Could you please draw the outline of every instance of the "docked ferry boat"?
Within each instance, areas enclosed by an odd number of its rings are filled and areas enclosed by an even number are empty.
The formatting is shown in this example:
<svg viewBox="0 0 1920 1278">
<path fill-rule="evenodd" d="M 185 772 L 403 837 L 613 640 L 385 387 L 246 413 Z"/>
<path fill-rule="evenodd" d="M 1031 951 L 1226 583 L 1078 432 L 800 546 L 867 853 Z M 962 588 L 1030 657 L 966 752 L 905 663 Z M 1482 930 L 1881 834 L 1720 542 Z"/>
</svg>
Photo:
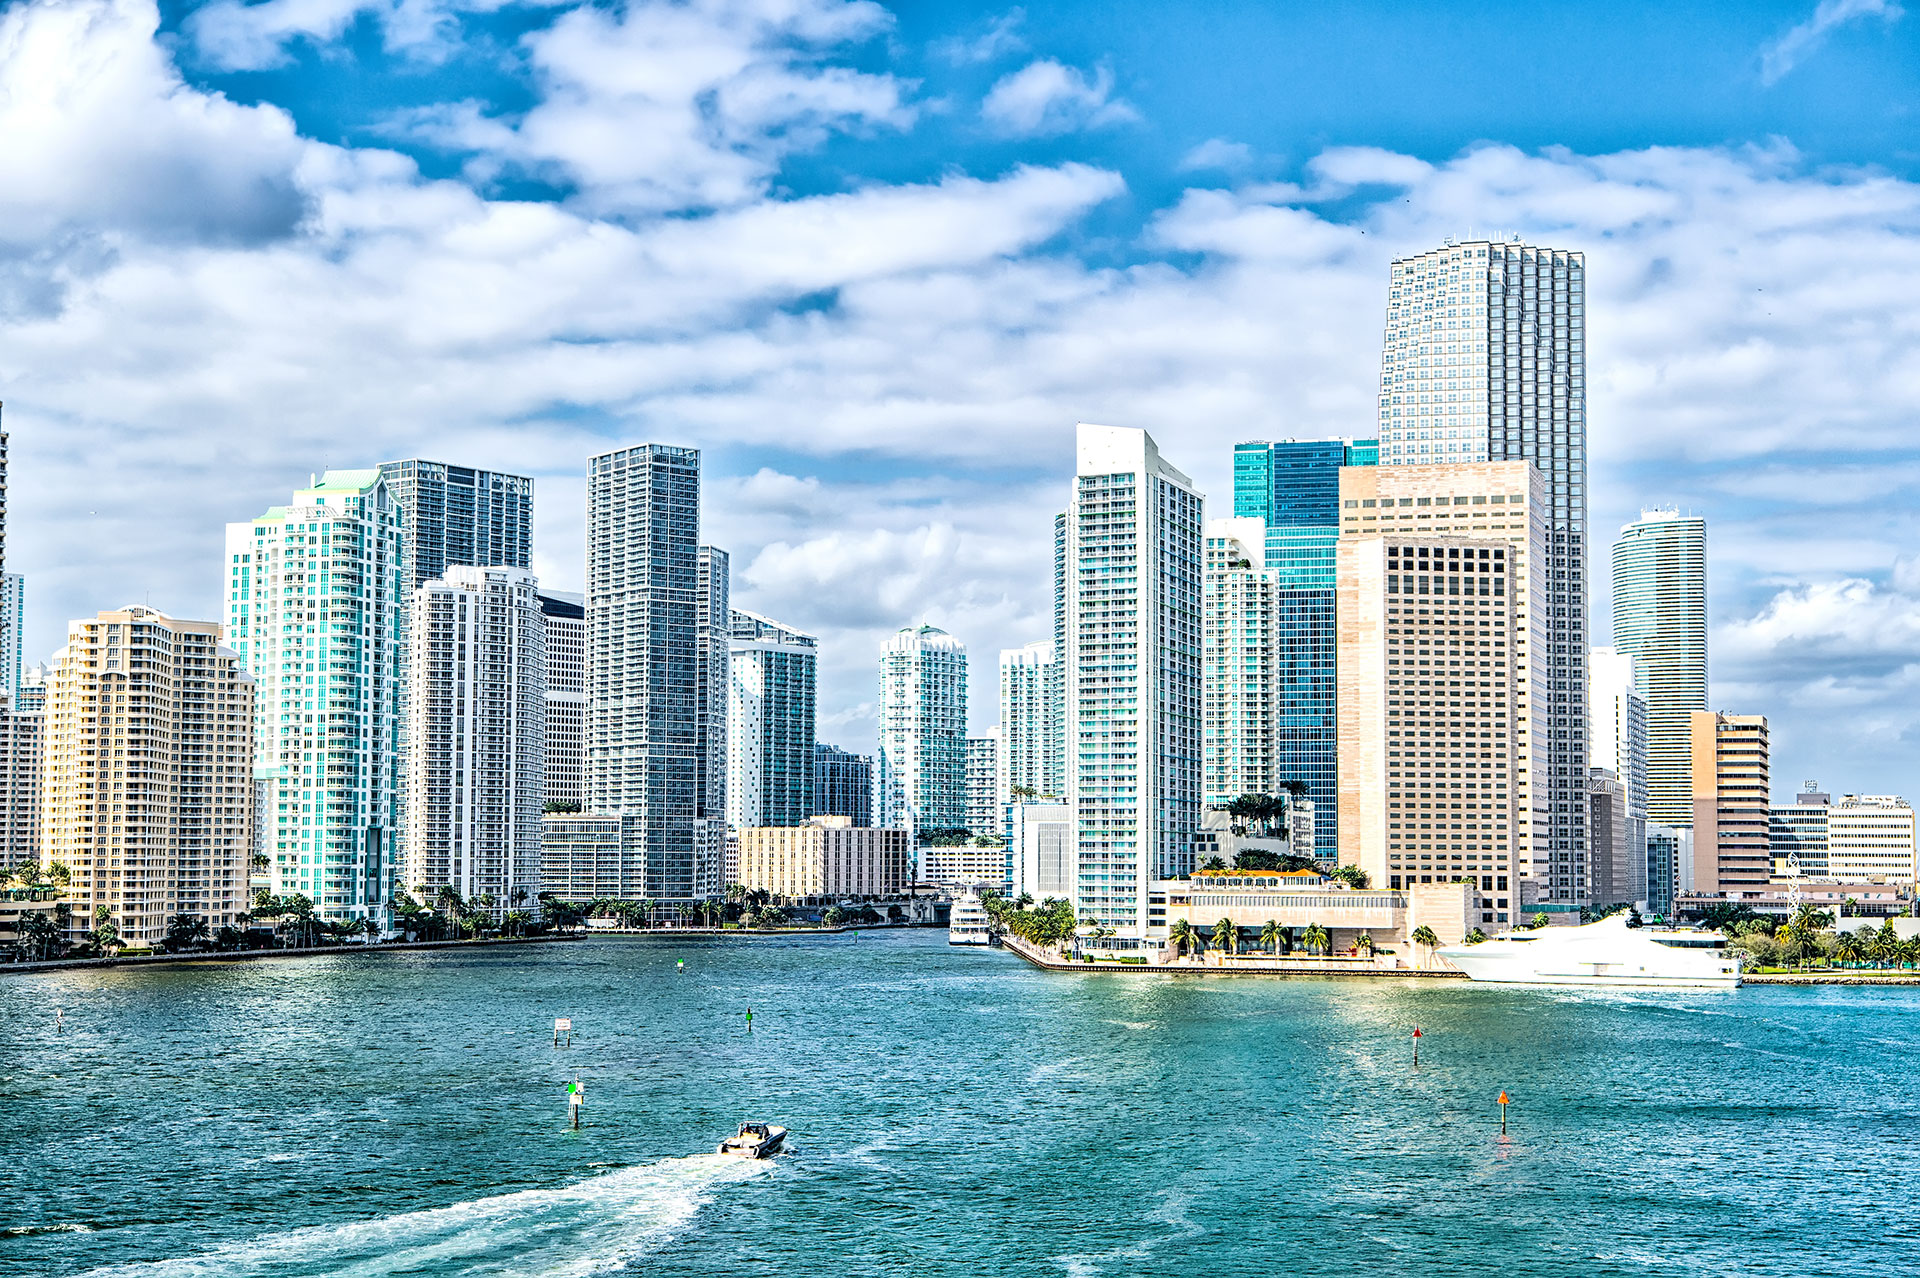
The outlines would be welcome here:
<svg viewBox="0 0 1920 1278">
<path fill-rule="evenodd" d="M 1459 945 L 1437 951 L 1474 981 L 1516 984 L 1647 987 L 1735 987 L 1741 983 L 1740 962 L 1726 953 L 1725 938 L 1717 932 L 1628 927 L 1625 912 L 1586 925 L 1511 931 L 1477 945 Z"/>
<path fill-rule="evenodd" d="M 978 889 L 968 889 L 953 900 L 950 916 L 949 944 L 957 946 L 986 946 L 990 944 L 989 919 L 982 906 Z"/>
</svg>

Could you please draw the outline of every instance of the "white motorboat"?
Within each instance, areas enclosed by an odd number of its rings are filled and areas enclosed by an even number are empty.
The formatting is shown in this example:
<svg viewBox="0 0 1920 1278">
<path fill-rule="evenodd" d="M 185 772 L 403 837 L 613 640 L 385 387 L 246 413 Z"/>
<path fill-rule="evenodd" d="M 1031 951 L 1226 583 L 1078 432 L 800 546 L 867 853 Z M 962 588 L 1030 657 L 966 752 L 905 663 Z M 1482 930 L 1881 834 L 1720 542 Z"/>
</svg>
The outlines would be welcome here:
<svg viewBox="0 0 1920 1278">
<path fill-rule="evenodd" d="M 968 890 L 956 897 L 952 903 L 950 915 L 949 944 L 956 946 L 988 946 L 991 940 L 990 921 L 982 906 L 979 894 L 974 890 Z"/>
<path fill-rule="evenodd" d="M 1509 931 L 1483 943 L 1442 948 L 1438 952 L 1474 981 L 1517 984 L 1649 987 L 1737 987 L 1741 982 L 1740 960 L 1727 954 L 1725 938 L 1717 932 L 1628 926 L 1628 916 L 1622 912 L 1588 925 Z"/>
<path fill-rule="evenodd" d="M 719 1154 L 759 1159 L 768 1157 L 780 1150 L 788 1130 L 781 1126 L 750 1122 L 741 1123 L 738 1134 L 720 1143 L 717 1150 Z"/>
</svg>

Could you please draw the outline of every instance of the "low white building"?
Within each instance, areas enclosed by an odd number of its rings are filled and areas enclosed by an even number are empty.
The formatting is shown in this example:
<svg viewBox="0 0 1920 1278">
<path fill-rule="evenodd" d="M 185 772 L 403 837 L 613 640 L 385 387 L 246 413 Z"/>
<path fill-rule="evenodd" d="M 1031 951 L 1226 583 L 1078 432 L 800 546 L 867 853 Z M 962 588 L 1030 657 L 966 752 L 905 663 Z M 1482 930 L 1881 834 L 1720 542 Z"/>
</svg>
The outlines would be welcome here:
<svg viewBox="0 0 1920 1278">
<path fill-rule="evenodd" d="M 1073 900 L 1076 870 L 1076 838 L 1071 806 L 1060 802 L 1026 802 L 1007 804 L 1009 845 L 1012 855 L 1012 893 L 1016 897 L 1024 893 L 1037 902 L 1049 899 Z"/>
<path fill-rule="evenodd" d="M 1916 858 L 1916 821 L 1914 808 L 1904 799 L 1889 795 L 1844 795 L 1828 809 L 1827 877 L 1836 879 L 1913 882 L 1920 877 L 1920 862 Z"/>
</svg>

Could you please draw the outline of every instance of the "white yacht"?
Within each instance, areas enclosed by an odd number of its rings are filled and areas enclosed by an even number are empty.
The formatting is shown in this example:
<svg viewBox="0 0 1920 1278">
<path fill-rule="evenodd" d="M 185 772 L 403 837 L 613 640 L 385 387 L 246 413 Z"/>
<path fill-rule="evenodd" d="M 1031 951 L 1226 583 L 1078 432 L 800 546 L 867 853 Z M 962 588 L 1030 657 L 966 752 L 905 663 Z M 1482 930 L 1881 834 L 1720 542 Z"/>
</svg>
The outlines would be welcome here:
<svg viewBox="0 0 1920 1278">
<path fill-rule="evenodd" d="M 1628 927 L 1625 912 L 1586 925 L 1509 931 L 1481 944 L 1446 947 L 1437 952 L 1475 981 L 1521 984 L 1652 987 L 1734 987 L 1742 983 L 1739 960 L 1726 954 L 1725 938 L 1717 932 Z"/>
<path fill-rule="evenodd" d="M 986 947 L 990 943 L 989 919 L 982 906 L 978 889 L 967 889 L 953 900 L 950 916 L 949 945 Z"/>
</svg>

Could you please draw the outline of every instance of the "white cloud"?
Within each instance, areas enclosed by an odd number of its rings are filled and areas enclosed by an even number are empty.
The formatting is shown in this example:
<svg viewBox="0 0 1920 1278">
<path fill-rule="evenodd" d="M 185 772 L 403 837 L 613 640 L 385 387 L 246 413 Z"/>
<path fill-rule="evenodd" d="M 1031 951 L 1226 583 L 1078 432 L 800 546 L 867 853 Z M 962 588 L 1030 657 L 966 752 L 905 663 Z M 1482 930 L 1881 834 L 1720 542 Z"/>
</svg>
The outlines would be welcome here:
<svg viewBox="0 0 1920 1278">
<path fill-rule="evenodd" d="M 457 36 L 460 14 L 489 12 L 514 4 L 539 5 L 543 0 L 263 0 L 255 4 L 240 0 L 214 0 L 191 13 L 183 25 L 202 61 L 223 70 L 256 70 L 288 63 L 287 45 L 305 40 L 318 45 L 336 41 L 364 14 L 380 24 L 385 49 L 432 61 L 450 52 Z"/>
<path fill-rule="evenodd" d="M 1189 150 L 1177 165 L 1181 171 L 1211 170 L 1238 171 L 1251 167 L 1254 152 L 1247 144 L 1213 137 Z"/>
<path fill-rule="evenodd" d="M 1048 136 L 1139 120 L 1138 112 L 1123 100 L 1112 97 L 1113 79 L 1111 71 L 1103 65 L 1090 79 L 1084 72 L 1049 58 L 1036 61 L 1000 79 L 990 90 L 982 104 L 982 118 L 997 131 L 1014 136 Z"/>
<path fill-rule="evenodd" d="M 1863 19 L 1876 17 L 1891 25 L 1904 15 L 1904 9 L 1894 0 L 1821 0 L 1812 15 L 1761 50 L 1762 82 L 1772 86 L 1818 49 L 1836 29 Z"/>
<path fill-rule="evenodd" d="M 650 0 L 613 11 L 582 5 L 524 40 L 538 84 L 540 101 L 517 120 L 488 116 L 474 104 L 417 112 L 397 123 L 428 142 L 478 155 L 476 177 L 514 170 L 559 180 L 577 190 L 577 203 L 593 212 L 625 214 L 740 205 L 762 196 L 783 155 L 817 145 L 832 129 L 906 127 L 915 117 L 900 80 L 823 63 L 826 54 L 886 32 L 891 15 L 868 0 Z"/>
<path fill-rule="evenodd" d="M 159 14 L 150 0 L 41 0 L 0 13 L 0 239 L 0 245 L 47 247 L 75 233 L 122 232 L 173 239 L 253 241 L 287 235 L 304 213 L 294 173 L 306 149 L 287 114 L 272 106 L 250 107 L 188 88 L 155 40 Z"/>
<path fill-rule="evenodd" d="M 1025 20 L 1025 9 L 1016 7 L 992 19 L 981 33 L 970 38 L 955 37 L 938 41 L 931 46 L 931 53 L 952 64 L 961 66 L 989 62 L 1009 54 L 1024 50 L 1028 44 L 1019 31 Z"/>
</svg>

